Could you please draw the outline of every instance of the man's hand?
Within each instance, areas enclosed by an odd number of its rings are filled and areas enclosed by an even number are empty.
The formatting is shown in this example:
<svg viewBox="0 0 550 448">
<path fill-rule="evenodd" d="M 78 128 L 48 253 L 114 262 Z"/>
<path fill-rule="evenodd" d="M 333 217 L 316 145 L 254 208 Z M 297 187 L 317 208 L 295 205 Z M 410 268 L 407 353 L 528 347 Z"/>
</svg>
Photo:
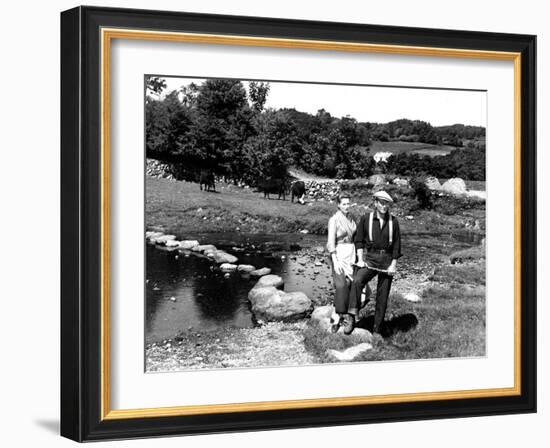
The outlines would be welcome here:
<svg viewBox="0 0 550 448">
<path fill-rule="evenodd" d="M 387 270 L 388 275 L 390 275 L 392 276 L 396 274 L 397 270 L 396 268 L 397 260 L 393 259 L 391 263 Z"/>
<path fill-rule="evenodd" d="M 357 249 L 356 254 L 356 256 L 357 260 L 355 264 L 358 268 L 361 268 L 366 267 L 366 264 L 363 258 L 363 249 L 359 248 L 361 249 Z"/>
</svg>

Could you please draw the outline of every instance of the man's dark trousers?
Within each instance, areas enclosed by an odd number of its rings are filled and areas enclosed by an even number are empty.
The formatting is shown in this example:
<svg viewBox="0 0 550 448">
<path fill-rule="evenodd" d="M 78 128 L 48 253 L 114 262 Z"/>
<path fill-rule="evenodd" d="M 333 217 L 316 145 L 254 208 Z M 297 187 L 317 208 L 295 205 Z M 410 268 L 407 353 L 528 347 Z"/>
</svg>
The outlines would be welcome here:
<svg viewBox="0 0 550 448">
<path fill-rule="evenodd" d="M 380 333 L 381 328 L 384 318 L 386 312 L 387 304 L 393 276 L 367 267 L 363 267 L 358 269 L 355 273 L 350 292 L 350 303 L 355 303 L 359 304 L 361 299 L 362 290 L 365 284 L 378 275 L 375 312 L 373 332 Z"/>
</svg>

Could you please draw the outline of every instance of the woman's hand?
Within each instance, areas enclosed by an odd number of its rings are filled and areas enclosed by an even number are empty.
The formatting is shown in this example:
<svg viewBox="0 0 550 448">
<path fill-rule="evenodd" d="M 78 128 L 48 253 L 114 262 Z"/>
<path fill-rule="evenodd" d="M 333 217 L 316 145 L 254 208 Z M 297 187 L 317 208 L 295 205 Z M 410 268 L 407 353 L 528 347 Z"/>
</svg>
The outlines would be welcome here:
<svg viewBox="0 0 550 448">
<path fill-rule="evenodd" d="M 339 260 L 335 257 L 333 257 L 333 264 L 335 272 L 339 275 L 343 273 L 343 267 Z"/>
</svg>

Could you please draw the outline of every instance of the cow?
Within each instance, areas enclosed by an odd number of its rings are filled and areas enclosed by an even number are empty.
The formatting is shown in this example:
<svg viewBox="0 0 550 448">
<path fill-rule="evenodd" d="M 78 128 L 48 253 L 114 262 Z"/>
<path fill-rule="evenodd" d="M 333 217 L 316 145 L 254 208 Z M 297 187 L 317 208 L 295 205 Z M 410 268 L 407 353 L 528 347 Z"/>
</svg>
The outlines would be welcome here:
<svg viewBox="0 0 550 448">
<path fill-rule="evenodd" d="M 292 184 L 291 189 L 291 202 L 293 203 L 296 197 L 297 201 L 303 204 L 305 203 L 304 199 L 306 191 L 306 187 L 304 182 L 302 181 L 297 181 Z"/>
<path fill-rule="evenodd" d="M 210 170 L 202 169 L 200 172 L 199 181 L 199 185 L 201 192 L 203 189 L 203 184 L 204 186 L 205 191 L 216 191 L 215 188 L 215 178 L 214 173 Z"/>
<path fill-rule="evenodd" d="M 270 199 L 269 194 L 278 194 L 278 199 L 281 199 L 286 200 L 286 195 L 287 183 L 284 178 L 276 178 L 266 177 L 258 182 L 257 186 L 260 191 L 264 193 L 264 198 Z"/>
</svg>

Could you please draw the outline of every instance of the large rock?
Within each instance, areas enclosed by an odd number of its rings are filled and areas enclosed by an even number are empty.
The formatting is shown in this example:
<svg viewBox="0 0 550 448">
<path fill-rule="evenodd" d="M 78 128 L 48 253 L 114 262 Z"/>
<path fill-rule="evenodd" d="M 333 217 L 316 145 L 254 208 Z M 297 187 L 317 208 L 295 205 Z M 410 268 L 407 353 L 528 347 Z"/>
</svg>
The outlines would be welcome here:
<svg viewBox="0 0 550 448">
<path fill-rule="evenodd" d="M 431 190 L 439 190 L 441 189 L 441 185 L 438 179 L 434 177 L 427 177 L 425 181 L 425 185 Z"/>
<path fill-rule="evenodd" d="M 397 178 L 393 180 L 393 182 L 394 184 L 402 187 L 408 187 L 409 185 L 409 181 L 406 179 Z"/>
<path fill-rule="evenodd" d="M 372 349 L 372 345 L 369 343 L 361 343 L 359 344 L 348 348 L 348 349 L 341 351 L 330 349 L 327 350 L 327 354 L 338 361 L 352 361 L 356 358 L 361 354 L 367 351 Z"/>
<path fill-rule="evenodd" d="M 199 242 L 196 240 L 182 240 L 184 241 L 180 241 L 179 244 L 180 248 L 183 249 L 190 250 L 197 246 L 199 246 Z"/>
<path fill-rule="evenodd" d="M 215 251 L 217 250 L 215 246 L 210 244 L 206 244 L 208 245 L 198 245 L 193 247 L 192 250 L 192 251 L 196 252 Z"/>
<path fill-rule="evenodd" d="M 335 313 L 334 306 L 330 305 L 316 307 L 313 311 L 310 317 L 311 321 L 316 323 L 322 331 L 332 332 L 331 327 L 338 319 L 338 315 Z M 372 333 L 365 329 L 356 327 L 350 335 L 346 335 L 346 337 L 352 338 L 354 342 L 361 343 L 372 343 Z M 338 330 L 337 334 L 343 334 L 343 325 Z"/>
<path fill-rule="evenodd" d="M 258 286 L 249 291 L 248 298 L 251 303 L 251 309 L 257 319 L 262 319 L 268 321 L 293 321 L 303 318 L 311 311 L 312 303 L 310 299 L 302 292 L 294 292 L 286 293 L 273 286 L 258 287 Z"/>
<path fill-rule="evenodd" d="M 310 317 L 312 322 L 316 322 L 319 327 L 323 330 L 330 332 L 333 321 L 332 319 L 336 317 L 334 306 L 330 305 L 326 305 L 324 306 L 320 306 L 315 308 L 312 313 Z"/>
<path fill-rule="evenodd" d="M 251 271 L 250 274 L 251 276 L 256 277 L 261 277 L 267 275 L 271 273 L 271 269 L 266 267 L 263 268 Z"/>
<path fill-rule="evenodd" d="M 271 274 L 270 275 L 266 275 L 260 278 L 257 283 L 255 287 L 270 287 L 268 286 L 275 287 L 281 287 L 285 284 L 284 283 L 283 279 L 279 276 Z"/>
<path fill-rule="evenodd" d="M 211 257 L 214 258 L 214 259 L 216 263 L 228 263 L 235 264 L 238 260 L 238 258 L 221 250 L 218 250 L 211 253 L 206 253 L 206 255 Z"/>
<path fill-rule="evenodd" d="M 373 174 L 375 175 L 371 175 L 368 179 L 368 184 L 374 187 L 386 184 L 386 176 L 383 174 Z"/>
<path fill-rule="evenodd" d="M 163 232 L 155 231 L 147 231 L 145 234 L 146 238 L 149 239 L 153 239 L 159 237 L 163 235 Z"/>
<path fill-rule="evenodd" d="M 164 243 L 166 246 L 167 247 L 173 247 L 175 248 L 180 247 L 180 242 L 174 239 L 175 240 L 168 240 Z"/>
<path fill-rule="evenodd" d="M 446 181 L 441 187 L 442 190 L 448 193 L 453 194 L 465 194 L 467 190 L 466 185 L 463 179 L 459 178 L 453 178 Z"/>
</svg>

